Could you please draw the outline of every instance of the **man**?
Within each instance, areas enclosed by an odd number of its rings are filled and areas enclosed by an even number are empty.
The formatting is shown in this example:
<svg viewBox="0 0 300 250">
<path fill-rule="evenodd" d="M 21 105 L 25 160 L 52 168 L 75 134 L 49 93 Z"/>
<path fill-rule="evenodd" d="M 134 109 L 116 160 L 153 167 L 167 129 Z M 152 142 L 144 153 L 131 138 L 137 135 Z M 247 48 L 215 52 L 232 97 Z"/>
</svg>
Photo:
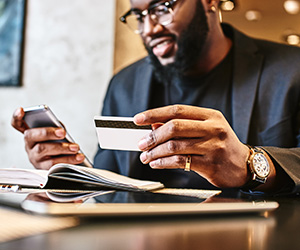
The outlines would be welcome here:
<svg viewBox="0 0 300 250">
<path fill-rule="evenodd" d="M 150 55 L 123 70 L 112 78 L 105 98 L 102 114 L 113 116 L 133 116 L 137 125 L 151 124 L 154 130 L 139 142 L 139 147 L 143 152 L 112 151 L 99 149 L 94 161 L 94 167 L 107 169 L 141 179 L 159 180 L 169 187 L 204 188 L 241 188 L 272 193 L 298 192 L 300 173 L 298 165 L 300 152 L 296 147 L 300 145 L 299 138 L 299 120 L 300 74 L 298 69 L 293 66 L 300 62 L 300 52 L 298 48 L 252 39 L 246 36 L 227 25 L 220 25 L 218 10 L 219 0 L 175 0 L 165 1 L 131 0 L 131 9 L 120 19 L 139 33 Z M 30 160 L 36 168 L 48 168 L 57 162 L 81 163 L 84 157 L 78 153 L 79 145 L 50 143 L 49 141 L 64 137 L 65 131 L 57 128 L 26 129 L 26 125 L 22 122 L 23 110 L 19 109 L 15 112 L 12 122 L 14 127 L 25 134 L 26 149 Z M 244 143 L 261 147 L 255 148 L 245 145 Z"/>
</svg>

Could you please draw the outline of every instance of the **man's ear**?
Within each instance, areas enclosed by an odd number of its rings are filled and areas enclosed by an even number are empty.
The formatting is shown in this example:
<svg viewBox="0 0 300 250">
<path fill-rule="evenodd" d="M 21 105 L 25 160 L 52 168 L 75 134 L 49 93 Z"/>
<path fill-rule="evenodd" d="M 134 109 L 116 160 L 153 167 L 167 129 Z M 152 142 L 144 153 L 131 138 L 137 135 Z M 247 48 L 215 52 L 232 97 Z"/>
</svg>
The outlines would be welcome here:
<svg viewBox="0 0 300 250">
<path fill-rule="evenodd" d="M 204 8 L 207 12 L 215 12 L 213 13 L 217 12 L 220 2 L 220 0 L 199 0 L 202 1 Z"/>
</svg>

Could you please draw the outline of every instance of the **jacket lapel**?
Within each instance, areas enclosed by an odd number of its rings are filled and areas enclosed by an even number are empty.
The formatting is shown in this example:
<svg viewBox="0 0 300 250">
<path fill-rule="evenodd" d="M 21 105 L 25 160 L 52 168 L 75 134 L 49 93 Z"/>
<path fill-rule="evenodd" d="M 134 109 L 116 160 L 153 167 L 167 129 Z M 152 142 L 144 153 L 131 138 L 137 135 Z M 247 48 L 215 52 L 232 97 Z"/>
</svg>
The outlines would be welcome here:
<svg viewBox="0 0 300 250">
<path fill-rule="evenodd" d="M 255 101 L 257 90 L 259 83 L 262 67 L 264 57 L 259 53 L 257 48 L 254 42 L 250 39 L 238 31 L 234 31 L 234 55 L 233 78 L 233 86 L 232 99 L 233 103 L 232 112 L 232 126 L 239 139 L 243 142 L 246 143 L 248 139 L 249 130 L 251 119 L 251 117 Z"/>
</svg>

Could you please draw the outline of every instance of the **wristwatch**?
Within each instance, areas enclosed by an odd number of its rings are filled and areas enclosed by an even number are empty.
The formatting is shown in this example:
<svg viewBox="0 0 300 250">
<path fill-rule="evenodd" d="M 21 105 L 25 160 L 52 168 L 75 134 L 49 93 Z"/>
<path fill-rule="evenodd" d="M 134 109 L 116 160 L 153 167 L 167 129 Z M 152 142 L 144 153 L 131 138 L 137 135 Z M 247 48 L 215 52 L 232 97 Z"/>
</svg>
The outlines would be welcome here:
<svg viewBox="0 0 300 250">
<path fill-rule="evenodd" d="M 247 161 L 247 166 L 251 174 L 251 178 L 249 182 L 245 185 L 243 186 L 243 190 L 247 189 L 250 190 L 255 188 L 260 185 L 265 183 L 270 173 L 270 166 L 268 160 L 265 155 L 264 151 L 256 147 L 254 147 L 247 145 L 248 146 L 250 150 L 250 154 Z"/>
</svg>

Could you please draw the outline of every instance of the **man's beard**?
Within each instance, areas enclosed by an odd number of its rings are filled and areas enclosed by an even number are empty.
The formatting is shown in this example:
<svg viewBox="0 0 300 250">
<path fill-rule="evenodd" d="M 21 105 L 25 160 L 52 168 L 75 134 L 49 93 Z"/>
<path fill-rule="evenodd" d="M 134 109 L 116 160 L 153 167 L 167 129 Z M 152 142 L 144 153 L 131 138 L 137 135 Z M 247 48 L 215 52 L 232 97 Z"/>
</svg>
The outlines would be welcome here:
<svg viewBox="0 0 300 250">
<path fill-rule="evenodd" d="M 149 48 L 145 45 L 147 51 L 148 51 L 150 62 L 154 69 L 154 74 L 156 78 L 159 82 L 169 82 L 175 77 L 177 78 L 182 76 L 197 63 L 202 52 L 205 42 L 207 38 L 207 34 L 209 30 L 207 20 L 203 6 L 201 2 L 197 1 L 196 11 L 190 23 L 187 28 L 182 33 L 178 39 L 178 50 L 176 53 L 174 62 L 163 66 L 158 59 L 154 54 L 151 48 Z"/>
</svg>

